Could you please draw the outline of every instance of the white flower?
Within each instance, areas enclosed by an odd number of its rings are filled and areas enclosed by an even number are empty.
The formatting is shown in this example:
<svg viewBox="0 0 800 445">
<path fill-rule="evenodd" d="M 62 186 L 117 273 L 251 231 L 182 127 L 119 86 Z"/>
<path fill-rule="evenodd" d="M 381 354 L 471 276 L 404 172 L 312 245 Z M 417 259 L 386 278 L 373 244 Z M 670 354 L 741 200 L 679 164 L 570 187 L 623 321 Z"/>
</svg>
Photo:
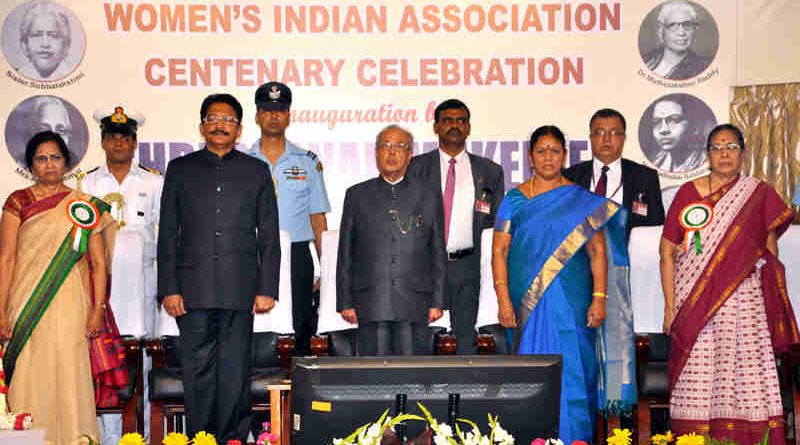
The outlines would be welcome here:
<svg viewBox="0 0 800 445">
<path fill-rule="evenodd" d="M 513 445 L 515 439 L 504 429 L 503 429 L 498 422 L 494 427 L 493 431 L 495 443 L 498 443 L 504 445 Z M 548 443 L 548 445 L 563 445 L 563 443 L 559 444 L 554 444 Z"/>
<path fill-rule="evenodd" d="M 344 440 L 340 438 L 334 438 L 333 441 L 333 445 L 342 445 L 344 444 Z"/>
<path fill-rule="evenodd" d="M 564 445 L 563 441 L 559 439 L 555 438 L 551 438 L 546 441 L 546 445 Z"/>
<path fill-rule="evenodd" d="M 437 435 L 443 435 L 447 437 L 453 437 L 453 431 L 450 425 L 445 423 L 441 423 L 438 427 L 439 431 L 438 431 Z"/>
<path fill-rule="evenodd" d="M 375 423 L 373 423 L 367 430 L 366 437 L 370 438 L 374 438 L 381 437 L 382 435 L 382 425 Z"/>
</svg>

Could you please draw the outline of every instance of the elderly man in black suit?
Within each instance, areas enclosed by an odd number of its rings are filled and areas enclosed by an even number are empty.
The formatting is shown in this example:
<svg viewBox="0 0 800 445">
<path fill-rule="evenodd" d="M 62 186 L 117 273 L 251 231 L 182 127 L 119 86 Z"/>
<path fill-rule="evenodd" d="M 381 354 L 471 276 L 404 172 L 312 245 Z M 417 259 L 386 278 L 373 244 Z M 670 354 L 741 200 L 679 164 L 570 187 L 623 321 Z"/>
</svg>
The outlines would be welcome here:
<svg viewBox="0 0 800 445">
<path fill-rule="evenodd" d="M 658 174 L 653 169 L 621 157 L 625 140 L 626 122 L 622 114 L 615 110 L 606 108 L 594 113 L 590 120 L 590 139 L 593 159 L 570 167 L 564 172 L 564 176 L 576 183 L 625 207 L 628 212 L 626 227 L 628 235 L 633 227 L 663 225 L 665 217 Z"/>
<path fill-rule="evenodd" d="M 456 339 L 458 354 L 473 354 L 477 352 L 475 327 L 479 302 L 481 234 L 484 229 L 494 227 L 496 211 L 504 195 L 504 177 L 502 168 L 489 159 L 466 152 L 466 140 L 470 133 L 470 111 L 464 103 L 456 99 L 447 99 L 435 108 L 433 128 L 439 139 L 439 149 L 414 157 L 409 168 L 409 176 L 427 181 L 430 190 L 441 198 L 444 215 L 444 235 L 448 261 L 447 270 L 446 302 L 450 311 L 451 322 Z"/>
<path fill-rule="evenodd" d="M 412 155 L 413 136 L 400 126 L 391 125 L 381 130 L 376 139 L 376 161 L 380 176 L 353 186 L 347 190 L 341 219 L 338 252 L 336 285 L 337 291 L 337 309 L 345 320 L 358 324 L 358 353 L 362 356 L 409 355 L 428 352 L 421 348 L 429 336 L 428 324 L 440 318 L 445 304 L 444 294 L 446 257 L 444 242 L 441 200 L 430 192 L 425 183 L 406 177 L 406 171 Z"/>
<path fill-rule="evenodd" d="M 202 430 L 215 434 L 222 444 L 231 439 L 246 440 L 250 424 L 250 372 L 253 314 L 267 312 L 274 306 L 278 289 L 280 253 L 276 199 L 269 167 L 263 162 L 234 149 L 241 130 L 242 106 L 232 95 L 215 94 L 207 97 L 201 106 L 199 131 L 206 141 L 205 148 L 174 160 L 168 165 L 162 195 L 158 244 L 158 298 L 166 311 L 176 319 L 180 332 L 183 380 L 188 430 L 190 437 Z"/>
</svg>

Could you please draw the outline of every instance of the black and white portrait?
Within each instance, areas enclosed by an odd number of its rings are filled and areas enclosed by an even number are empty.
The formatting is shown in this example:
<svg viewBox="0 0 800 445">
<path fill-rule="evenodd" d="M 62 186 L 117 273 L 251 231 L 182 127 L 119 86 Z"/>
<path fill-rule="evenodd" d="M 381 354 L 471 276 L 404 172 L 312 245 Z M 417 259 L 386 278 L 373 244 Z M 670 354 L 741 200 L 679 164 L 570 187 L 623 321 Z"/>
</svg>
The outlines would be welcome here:
<svg viewBox="0 0 800 445">
<path fill-rule="evenodd" d="M 660 4 L 645 17 L 639 31 L 639 48 L 640 54 L 648 69 L 660 77 L 672 80 L 684 80 L 692 78 L 703 72 L 712 62 L 716 55 L 719 44 L 719 31 L 713 16 L 703 7 L 697 3 L 683 0 L 670 0 Z"/>
<path fill-rule="evenodd" d="M 72 155 L 73 167 L 79 164 L 86 152 L 88 144 L 88 128 L 85 120 L 76 107 L 70 103 L 55 96 L 43 95 L 29 98 L 23 101 L 12 110 L 6 122 L 5 133 L 5 140 L 7 149 L 18 165 L 25 167 L 25 148 L 29 139 L 38 132 L 47 130 L 55 132 L 62 136 Z"/>
<path fill-rule="evenodd" d="M 699 98 L 686 94 L 678 93 L 664 96 L 654 101 L 644 112 L 640 120 L 638 132 L 640 145 L 645 156 L 655 168 L 665 172 L 678 173 L 690 172 L 703 166 L 707 160 L 705 146 L 707 135 L 717 122 L 712 110 Z"/>
<path fill-rule="evenodd" d="M 36 81 L 57 81 L 70 75 L 81 62 L 85 49 L 85 40 L 82 26 L 73 13 L 61 4 L 45 0 L 23 3 L 14 8 L 6 18 L 3 27 L 3 51 L 8 62 L 20 76 Z"/>
</svg>

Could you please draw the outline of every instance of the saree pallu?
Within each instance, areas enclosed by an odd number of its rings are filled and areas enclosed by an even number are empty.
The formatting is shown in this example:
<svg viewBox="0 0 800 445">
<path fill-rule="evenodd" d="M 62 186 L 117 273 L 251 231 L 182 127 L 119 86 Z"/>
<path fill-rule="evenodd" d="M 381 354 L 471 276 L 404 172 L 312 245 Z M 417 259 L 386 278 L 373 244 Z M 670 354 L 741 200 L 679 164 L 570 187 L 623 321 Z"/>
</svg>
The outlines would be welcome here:
<svg viewBox="0 0 800 445">
<path fill-rule="evenodd" d="M 675 316 L 670 330 L 671 344 L 669 367 L 671 395 L 670 409 L 672 430 L 679 434 L 695 431 L 719 439 L 729 439 L 744 444 L 756 443 L 768 432 L 771 443 L 783 443 L 785 429 L 774 354 L 784 352 L 800 340 L 786 289 L 783 265 L 765 247 L 770 231 L 781 236 L 794 216 L 774 190 L 756 178 L 741 178 L 730 182 L 711 195 L 701 198 L 692 182 L 684 184 L 678 192 L 669 211 L 663 234 L 664 238 L 680 246 L 687 235 L 678 220 L 681 210 L 694 203 L 704 203 L 714 207 L 712 222 L 699 231 L 701 248 L 699 253 L 692 240 L 688 249 L 679 251 L 675 265 Z"/>
<path fill-rule="evenodd" d="M 566 444 L 576 440 L 592 441 L 596 414 L 599 409 L 628 410 L 636 400 L 634 344 L 632 316 L 627 283 L 627 257 L 624 210 L 612 202 L 575 185 L 567 185 L 528 199 L 517 188 L 509 192 L 498 210 L 496 230 L 510 234 L 512 238 L 508 255 L 508 281 L 510 296 L 517 313 L 518 328 L 515 334 L 515 349 L 518 354 L 561 354 L 563 359 L 559 436 Z M 583 246 L 598 230 L 604 230 L 609 261 L 609 299 L 607 303 L 607 318 L 602 329 L 587 328 L 587 313 L 592 300 L 592 277 L 588 255 Z"/>
<path fill-rule="evenodd" d="M 85 336 L 87 320 L 91 309 L 89 268 L 86 255 L 82 255 L 69 269 L 45 311 L 41 315 L 13 363 L 13 375 L 9 387 L 8 402 L 14 411 L 33 413 L 34 427 L 46 429 L 47 444 L 71 444 L 86 443 L 79 437 L 84 434 L 97 438 L 94 390 L 92 380 L 88 341 Z M 29 188 L 12 193 L 3 208 L 6 217 L 19 218 L 17 254 L 9 296 L 8 315 L 17 333 L 30 298 L 41 290 L 39 286 L 48 270 L 52 272 L 51 264 L 57 262 L 66 236 L 75 226 L 68 216 L 68 205 L 76 199 L 91 201 L 92 197 L 75 191 L 62 193 L 37 201 Z M 105 214 L 101 213 L 98 224 L 92 229 L 92 233 L 102 231 L 112 220 Z M 96 203 L 97 208 L 103 208 L 102 203 Z"/>
</svg>

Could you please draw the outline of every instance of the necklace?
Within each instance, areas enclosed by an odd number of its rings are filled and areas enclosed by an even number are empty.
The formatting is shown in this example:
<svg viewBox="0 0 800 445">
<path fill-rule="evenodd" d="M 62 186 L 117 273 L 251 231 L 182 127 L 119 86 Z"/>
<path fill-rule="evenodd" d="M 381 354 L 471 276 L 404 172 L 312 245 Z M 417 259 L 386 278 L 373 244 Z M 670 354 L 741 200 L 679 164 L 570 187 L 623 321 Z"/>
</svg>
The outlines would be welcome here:
<svg viewBox="0 0 800 445">
<path fill-rule="evenodd" d="M 535 192 L 534 183 L 537 177 L 534 177 L 536 176 L 532 177 L 529 183 L 529 193 L 530 197 L 534 197 L 534 190 Z M 551 190 L 558 187 L 558 186 L 562 185 L 563 181 L 563 176 L 559 176 L 558 180 L 557 181 L 554 186 L 549 190 Z"/>
</svg>

